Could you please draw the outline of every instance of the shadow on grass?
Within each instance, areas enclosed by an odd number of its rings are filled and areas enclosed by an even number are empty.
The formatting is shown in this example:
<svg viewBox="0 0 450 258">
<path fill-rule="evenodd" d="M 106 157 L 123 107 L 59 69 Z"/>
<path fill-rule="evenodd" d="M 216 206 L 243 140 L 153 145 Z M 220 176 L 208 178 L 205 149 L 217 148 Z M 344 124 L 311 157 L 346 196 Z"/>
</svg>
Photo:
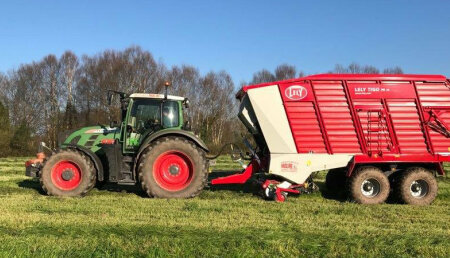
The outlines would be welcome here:
<svg viewBox="0 0 450 258">
<path fill-rule="evenodd" d="M 208 183 L 205 189 L 212 192 L 219 191 L 229 191 L 241 193 L 250 193 L 259 196 L 261 188 L 250 180 L 244 184 L 211 185 L 210 181 L 216 178 L 228 176 L 240 172 L 227 170 L 215 170 L 208 174 Z M 141 188 L 139 185 L 119 185 L 115 183 L 102 183 L 95 185 L 99 192 L 122 192 L 135 194 L 141 197 L 148 197 L 146 193 Z M 316 182 L 316 183 L 323 198 L 343 202 L 349 201 L 345 191 L 335 193 L 327 189 L 324 182 Z M 46 194 L 42 189 L 38 180 L 27 179 L 18 183 L 18 187 L 31 189 L 42 195 Z"/>
<path fill-rule="evenodd" d="M 106 192 L 104 191 L 111 192 L 120 192 L 132 194 L 136 194 L 137 196 L 144 197 L 148 197 L 148 196 L 142 189 L 139 185 L 119 185 L 116 183 L 100 183 L 102 184 L 96 185 L 96 188 L 101 192 Z"/>
<path fill-rule="evenodd" d="M 45 193 L 42 189 L 40 184 L 38 180 L 28 179 L 27 179 L 17 183 L 17 185 L 22 188 L 32 189 L 33 190 L 40 194 L 45 194 Z"/>
<path fill-rule="evenodd" d="M 336 192 L 332 191 L 328 189 L 327 188 L 324 182 L 316 182 L 317 187 L 318 186 L 322 197 L 326 199 L 333 200 L 341 202 L 346 202 L 348 201 L 348 197 L 344 188 L 342 191 Z"/>
<path fill-rule="evenodd" d="M 251 183 L 241 184 L 215 185 L 211 185 L 210 183 L 212 179 L 220 177 L 226 176 L 237 173 L 236 171 L 212 171 L 208 176 L 208 183 L 204 190 L 215 191 L 219 191 L 224 190 L 229 191 L 249 193 L 255 193 L 259 190 Z M 95 187 L 101 192 L 118 192 L 133 193 L 139 196 L 143 197 L 147 197 L 147 195 L 138 184 L 134 185 L 119 185 L 115 183 L 98 183 Z M 38 180 L 34 179 L 27 179 L 17 183 L 19 187 L 33 190 L 40 194 L 45 195 Z"/>
<path fill-rule="evenodd" d="M 100 192 L 104 191 L 115 192 L 120 192 L 133 193 L 139 196 L 143 197 L 147 197 L 146 193 L 139 187 L 135 185 L 120 185 L 113 183 L 103 183 L 95 185 L 95 189 L 96 187 Z M 38 180 L 28 179 L 22 181 L 17 183 L 18 187 L 25 188 L 33 190 L 40 194 L 44 195 L 47 194 L 43 191 L 41 186 Z"/>
</svg>

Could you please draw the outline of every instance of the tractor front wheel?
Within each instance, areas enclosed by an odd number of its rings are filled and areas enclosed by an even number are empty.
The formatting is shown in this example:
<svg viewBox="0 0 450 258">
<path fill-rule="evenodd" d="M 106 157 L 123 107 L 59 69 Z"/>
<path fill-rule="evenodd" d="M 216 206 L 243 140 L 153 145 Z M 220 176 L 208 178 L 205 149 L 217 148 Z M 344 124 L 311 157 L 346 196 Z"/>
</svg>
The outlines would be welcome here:
<svg viewBox="0 0 450 258">
<path fill-rule="evenodd" d="M 93 162 L 87 156 L 80 152 L 73 150 L 63 150 L 51 156 L 46 162 L 42 170 L 40 181 L 42 188 L 48 195 L 59 196 L 66 196 L 70 197 L 79 196 L 83 196 L 89 192 L 94 187 L 96 180 L 96 171 Z"/>
<path fill-rule="evenodd" d="M 143 189 L 150 197 L 167 198 L 188 198 L 193 197 L 199 194 L 206 184 L 208 175 L 208 166 L 206 160 L 204 151 L 199 148 L 193 143 L 186 139 L 175 137 L 166 137 L 157 140 L 150 145 L 145 151 L 140 159 L 139 168 L 139 178 Z"/>
</svg>

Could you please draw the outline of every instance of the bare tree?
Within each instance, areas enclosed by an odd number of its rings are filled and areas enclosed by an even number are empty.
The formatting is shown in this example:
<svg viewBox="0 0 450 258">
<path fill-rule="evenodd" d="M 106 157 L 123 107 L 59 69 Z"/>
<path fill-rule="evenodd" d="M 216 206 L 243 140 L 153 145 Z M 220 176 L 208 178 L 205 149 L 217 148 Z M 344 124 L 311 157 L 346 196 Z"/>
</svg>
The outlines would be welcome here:
<svg viewBox="0 0 450 258">
<path fill-rule="evenodd" d="M 224 127 L 226 123 L 231 117 L 230 110 L 232 110 L 234 102 L 234 85 L 230 75 L 224 71 L 218 73 L 210 72 L 201 80 L 202 92 L 202 98 L 200 104 L 203 109 L 203 113 L 201 116 L 203 124 L 206 126 L 204 132 L 205 136 L 215 145 L 219 145 L 222 139 L 224 132 Z"/>
<path fill-rule="evenodd" d="M 275 70 L 275 79 L 278 80 L 283 80 L 295 78 L 297 73 L 295 66 L 286 64 L 284 64 L 277 66 L 277 68 Z"/>
<path fill-rule="evenodd" d="M 274 75 L 269 71 L 265 69 L 262 70 L 253 74 L 253 78 L 251 83 L 254 84 L 269 82 L 277 80 L 276 79 L 275 75 Z"/>
<path fill-rule="evenodd" d="M 7 106 L 8 99 L 9 85 L 9 80 L 7 76 L 0 72 L 0 100 L 3 104 Z"/>
<path fill-rule="evenodd" d="M 340 64 L 336 64 L 334 70 L 330 72 L 338 74 L 343 74 L 348 73 L 348 72 L 347 68 L 346 68 Z"/>
<path fill-rule="evenodd" d="M 360 65 L 357 63 L 351 63 L 348 67 L 347 69 L 348 73 L 355 74 L 357 74 L 362 73 L 362 69 Z"/>
<path fill-rule="evenodd" d="M 347 73 L 352 74 L 379 74 L 380 70 L 374 66 L 370 65 L 366 65 L 362 66 L 357 63 L 353 62 L 348 67 L 344 67 L 344 66 L 340 64 L 336 64 L 334 70 L 330 73 L 343 74 Z M 383 73 L 388 74 L 399 74 L 403 73 L 402 69 L 398 66 L 391 68 L 387 68 L 383 70 Z"/>
<path fill-rule="evenodd" d="M 30 128 L 36 133 L 41 135 L 46 132 L 47 124 L 46 118 L 48 108 L 44 104 L 48 98 L 48 96 L 42 87 L 42 74 L 38 63 L 34 63 L 27 65 L 21 65 L 18 70 L 11 71 L 9 76 L 8 103 L 8 109 L 10 110 L 12 126 L 18 126 L 25 121 Z"/>
<path fill-rule="evenodd" d="M 75 123 L 76 116 L 76 112 L 74 104 L 73 89 L 75 81 L 75 77 L 79 64 L 78 57 L 74 53 L 70 51 L 66 51 L 61 57 L 59 67 L 60 65 L 60 76 L 61 84 L 65 86 L 66 90 L 67 99 L 65 109 L 63 122 L 64 122 L 63 126 L 65 130 L 69 129 L 74 127 Z"/>
<path fill-rule="evenodd" d="M 403 72 L 402 68 L 401 68 L 398 66 L 390 68 L 388 68 L 384 69 L 383 72 L 385 74 L 403 74 Z"/>
<path fill-rule="evenodd" d="M 367 65 L 363 67 L 362 73 L 369 74 L 378 74 L 380 73 L 379 69 L 375 67 L 370 65 Z"/>
</svg>

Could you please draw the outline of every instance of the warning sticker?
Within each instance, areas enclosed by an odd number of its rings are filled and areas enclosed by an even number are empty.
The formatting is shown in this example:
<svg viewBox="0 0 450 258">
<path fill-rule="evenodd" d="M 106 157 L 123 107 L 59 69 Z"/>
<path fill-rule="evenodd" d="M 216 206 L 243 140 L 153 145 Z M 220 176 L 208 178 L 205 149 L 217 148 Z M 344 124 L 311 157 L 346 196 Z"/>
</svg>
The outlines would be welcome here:
<svg viewBox="0 0 450 258">
<path fill-rule="evenodd" d="M 297 172 L 298 163 L 293 161 L 285 161 L 281 162 L 281 172 Z"/>
</svg>

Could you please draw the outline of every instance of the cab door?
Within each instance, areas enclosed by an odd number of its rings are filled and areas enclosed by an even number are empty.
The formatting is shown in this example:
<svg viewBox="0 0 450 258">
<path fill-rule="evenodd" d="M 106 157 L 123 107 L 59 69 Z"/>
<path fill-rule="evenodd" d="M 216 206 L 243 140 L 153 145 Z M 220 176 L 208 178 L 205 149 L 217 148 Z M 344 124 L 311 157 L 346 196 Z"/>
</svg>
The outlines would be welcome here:
<svg viewBox="0 0 450 258">
<path fill-rule="evenodd" d="M 139 147 L 142 140 L 145 136 L 154 131 L 161 129 L 161 101 L 156 99 L 148 99 L 143 98 L 139 99 L 134 99 L 125 121 L 123 136 L 124 136 L 123 145 L 123 153 L 130 153 L 136 151 Z"/>
</svg>

